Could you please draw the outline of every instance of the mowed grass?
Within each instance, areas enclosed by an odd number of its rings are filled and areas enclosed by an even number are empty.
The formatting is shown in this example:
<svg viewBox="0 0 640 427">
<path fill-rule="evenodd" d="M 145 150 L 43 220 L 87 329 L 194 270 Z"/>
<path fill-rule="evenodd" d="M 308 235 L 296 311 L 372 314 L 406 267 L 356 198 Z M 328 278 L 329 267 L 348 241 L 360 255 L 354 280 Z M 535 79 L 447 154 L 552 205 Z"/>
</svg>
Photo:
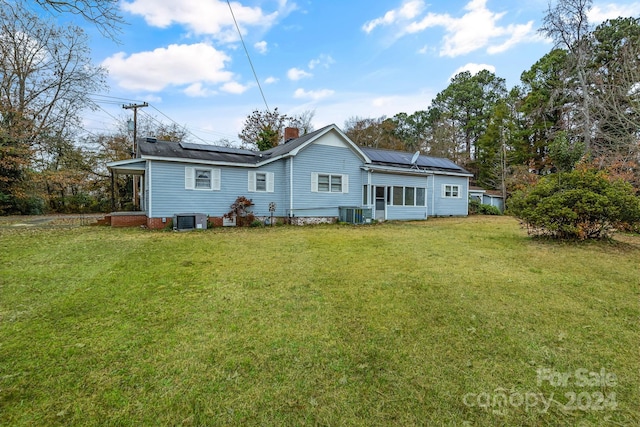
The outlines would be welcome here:
<svg viewBox="0 0 640 427">
<path fill-rule="evenodd" d="M 566 244 L 529 239 L 513 218 L 477 217 L 358 227 L 346 226 L 282 227 L 259 229 L 221 229 L 184 233 L 89 227 L 38 229 L 0 228 L 0 425 L 363 425 L 640 425 L 640 237 L 625 236 L 625 242 Z M 585 385 L 573 376 L 578 371 L 614 374 L 617 381 Z M 565 385 L 538 380 L 539 368 L 571 376 Z"/>
</svg>

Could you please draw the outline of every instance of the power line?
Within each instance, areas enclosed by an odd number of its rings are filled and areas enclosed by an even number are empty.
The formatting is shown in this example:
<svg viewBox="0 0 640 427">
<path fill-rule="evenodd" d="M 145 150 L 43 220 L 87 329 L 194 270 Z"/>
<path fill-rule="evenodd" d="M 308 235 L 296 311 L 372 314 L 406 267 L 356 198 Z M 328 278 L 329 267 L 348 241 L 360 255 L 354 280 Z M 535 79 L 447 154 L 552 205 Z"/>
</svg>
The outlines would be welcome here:
<svg viewBox="0 0 640 427">
<path fill-rule="evenodd" d="M 239 27 L 229 0 L 227 2 L 229 8 L 240 39 L 247 57 L 255 79 L 259 88 L 262 98 L 265 104 L 266 108 L 269 113 L 271 112 L 270 110 L 264 93 L 257 75 L 247 48 L 246 46 Z"/>
<path fill-rule="evenodd" d="M 204 130 L 195 128 L 185 125 L 179 123 L 151 104 L 143 103 L 146 104 L 162 116 L 177 126 L 184 129 L 187 134 L 200 141 L 209 145 L 216 144 L 217 141 L 207 140 L 195 134 L 192 130 L 196 130 L 199 132 L 211 134 L 219 138 L 231 139 L 235 139 L 234 135 L 208 130 Z M 95 104 L 97 109 L 112 118 L 115 122 L 119 122 L 123 118 L 117 118 L 100 105 L 116 105 L 122 108 L 122 101 L 131 101 L 136 104 L 142 104 L 143 102 L 130 99 L 99 94 L 90 94 L 92 100 Z M 140 109 L 140 111 L 143 115 L 153 121 L 161 125 L 165 124 L 154 116 Z"/>
</svg>

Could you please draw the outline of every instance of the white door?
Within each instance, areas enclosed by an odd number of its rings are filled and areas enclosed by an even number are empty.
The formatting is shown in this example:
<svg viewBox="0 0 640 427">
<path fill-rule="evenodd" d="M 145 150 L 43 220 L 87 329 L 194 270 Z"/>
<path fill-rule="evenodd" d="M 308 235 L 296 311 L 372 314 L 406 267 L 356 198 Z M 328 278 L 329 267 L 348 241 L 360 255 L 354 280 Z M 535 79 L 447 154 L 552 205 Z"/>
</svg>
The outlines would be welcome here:
<svg viewBox="0 0 640 427">
<path fill-rule="evenodd" d="M 382 221 L 386 219 L 386 187 L 375 187 L 375 220 Z"/>
</svg>

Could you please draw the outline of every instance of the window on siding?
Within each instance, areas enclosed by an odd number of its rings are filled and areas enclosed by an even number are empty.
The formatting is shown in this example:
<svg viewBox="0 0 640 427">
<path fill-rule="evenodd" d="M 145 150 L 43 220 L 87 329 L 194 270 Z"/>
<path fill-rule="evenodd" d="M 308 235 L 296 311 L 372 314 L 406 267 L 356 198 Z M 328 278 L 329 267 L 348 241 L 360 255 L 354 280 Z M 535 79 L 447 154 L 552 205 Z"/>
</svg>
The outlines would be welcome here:
<svg viewBox="0 0 640 427">
<path fill-rule="evenodd" d="M 348 175 L 340 174 L 332 174 L 312 173 L 312 192 L 319 192 L 342 193 L 348 193 Z"/>
<path fill-rule="evenodd" d="M 363 206 L 369 205 L 368 204 L 368 185 L 363 185 L 363 198 L 362 202 Z"/>
<path fill-rule="evenodd" d="M 248 171 L 248 192 L 274 192 L 274 172 L 264 172 Z"/>
<path fill-rule="evenodd" d="M 211 169 L 195 169 L 195 189 L 211 189 Z"/>
<path fill-rule="evenodd" d="M 405 198 L 404 205 L 407 206 L 414 206 L 415 204 L 415 188 L 413 187 L 405 187 Z"/>
<path fill-rule="evenodd" d="M 321 192 L 329 192 L 330 190 L 330 175 L 318 175 L 318 191 Z"/>
<path fill-rule="evenodd" d="M 267 189 L 267 181 L 266 174 L 264 173 L 256 173 L 256 191 L 261 191 L 265 192 Z"/>
<path fill-rule="evenodd" d="M 448 198 L 459 198 L 460 196 L 460 186 L 458 185 L 445 184 L 444 186 L 443 184 L 443 197 Z"/>
<path fill-rule="evenodd" d="M 220 169 L 214 169 L 198 167 L 185 167 L 185 189 L 194 190 L 220 190 L 220 176 L 221 174 Z"/>
<path fill-rule="evenodd" d="M 425 206 L 426 204 L 426 189 L 424 188 L 416 188 L 416 206 Z"/>
<path fill-rule="evenodd" d="M 426 198 L 426 189 L 419 187 L 397 187 L 395 186 L 390 188 L 391 201 L 393 202 L 393 206 L 425 206 Z"/>
<path fill-rule="evenodd" d="M 331 175 L 330 180 L 331 178 L 331 192 L 342 192 L 342 176 L 340 175 Z"/>
<path fill-rule="evenodd" d="M 403 199 L 404 188 L 402 187 L 395 187 L 394 185 L 393 190 L 393 205 L 396 206 L 401 206 L 404 204 Z"/>
</svg>

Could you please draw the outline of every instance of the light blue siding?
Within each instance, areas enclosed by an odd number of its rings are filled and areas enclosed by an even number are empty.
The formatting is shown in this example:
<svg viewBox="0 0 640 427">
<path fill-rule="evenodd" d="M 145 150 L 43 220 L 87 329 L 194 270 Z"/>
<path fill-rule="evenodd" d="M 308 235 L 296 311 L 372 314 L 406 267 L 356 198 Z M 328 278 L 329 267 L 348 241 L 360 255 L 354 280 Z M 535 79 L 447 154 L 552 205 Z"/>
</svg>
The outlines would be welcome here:
<svg viewBox="0 0 640 427">
<path fill-rule="evenodd" d="M 485 204 L 497 207 L 500 211 L 501 212 L 505 211 L 504 210 L 504 206 L 503 199 L 498 197 L 492 197 L 488 195 L 483 195 L 483 198 L 482 203 Z"/>
<path fill-rule="evenodd" d="M 371 185 L 389 187 L 393 186 L 400 187 L 417 187 L 426 189 L 426 202 L 427 206 L 396 206 L 386 204 L 386 220 L 411 220 L 426 219 L 427 217 L 429 200 L 428 179 L 427 175 L 420 176 L 392 174 L 388 173 L 374 172 L 371 176 Z"/>
<path fill-rule="evenodd" d="M 323 138 L 331 145 L 321 144 L 311 144 L 299 152 L 293 160 L 293 208 L 291 214 L 297 217 L 338 217 L 340 206 L 362 206 L 362 177 L 361 168 L 363 161 L 355 152 L 339 141 L 338 136 L 331 133 Z M 312 176 L 313 172 L 325 174 L 339 174 L 348 175 L 348 193 L 312 192 Z"/>
<path fill-rule="evenodd" d="M 290 155 L 259 167 L 221 166 L 174 161 L 146 160 L 144 205 L 148 216 L 153 218 L 170 217 L 179 213 L 202 213 L 214 217 L 220 217 L 227 213 L 237 197 L 244 196 L 254 201 L 253 213 L 261 218 L 269 216 L 269 204 L 273 202 L 276 206 L 275 217 L 339 217 L 339 206 L 363 207 L 363 185 L 390 187 L 405 187 L 426 188 L 426 206 L 402 206 L 386 205 L 386 219 L 393 220 L 424 219 L 430 216 L 463 216 L 468 214 L 468 177 L 424 174 L 415 170 L 416 175 L 377 171 L 363 171 L 364 160 L 343 138 L 338 132 L 330 131 L 317 140 L 291 151 Z M 185 176 L 187 167 L 220 169 L 220 190 L 185 189 Z M 314 173 L 348 176 L 348 192 L 331 192 L 313 191 L 312 180 Z M 249 172 L 268 172 L 273 174 L 273 192 L 263 192 L 249 191 Z M 445 184 L 458 185 L 460 190 L 457 198 L 443 197 L 442 188 Z M 375 201 L 369 197 L 367 207 L 375 208 Z"/>
<path fill-rule="evenodd" d="M 254 215 L 261 217 L 266 217 L 270 216 L 269 205 L 273 201 L 276 205 L 275 216 L 285 216 L 287 207 L 286 196 L 286 189 L 288 186 L 286 179 L 287 175 L 284 161 L 280 161 L 265 165 L 259 168 L 243 169 L 243 176 L 241 181 L 244 183 L 244 188 L 241 184 L 237 186 L 239 192 L 228 205 L 229 205 L 239 196 L 244 196 L 252 200 L 254 204 L 253 209 Z M 274 175 L 274 192 L 248 192 L 248 174 L 249 170 L 256 172 L 272 172 Z"/>
<path fill-rule="evenodd" d="M 155 218 L 172 216 L 177 213 L 202 213 L 219 218 L 229 211 L 231 204 L 240 196 L 244 196 L 253 200 L 255 205 L 253 209 L 255 216 L 269 216 L 268 206 L 270 202 L 275 202 L 277 206 L 276 216 L 285 216 L 285 206 L 282 190 L 282 179 L 284 175 L 282 163 L 269 164 L 260 169 L 250 168 L 204 165 L 179 163 L 159 161 L 149 161 L 151 168 L 150 178 L 152 191 L 150 209 L 150 215 Z M 185 167 L 220 168 L 220 190 L 185 190 Z M 248 193 L 248 170 L 262 170 L 274 173 L 274 193 Z"/>
<path fill-rule="evenodd" d="M 428 202 L 431 202 L 431 207 L 429 210 L 430 216 L 464 216 L 468 215 L 468 177 L 449 176 L 441 175 L 434 175 L 431 182 L 436 185 L 431 186 L 432 193 L 428 197 Z M 458 185 L 460 190 L 457 198 L 444 197 L 443 192 L 443 185 Z"/>
</svg>

